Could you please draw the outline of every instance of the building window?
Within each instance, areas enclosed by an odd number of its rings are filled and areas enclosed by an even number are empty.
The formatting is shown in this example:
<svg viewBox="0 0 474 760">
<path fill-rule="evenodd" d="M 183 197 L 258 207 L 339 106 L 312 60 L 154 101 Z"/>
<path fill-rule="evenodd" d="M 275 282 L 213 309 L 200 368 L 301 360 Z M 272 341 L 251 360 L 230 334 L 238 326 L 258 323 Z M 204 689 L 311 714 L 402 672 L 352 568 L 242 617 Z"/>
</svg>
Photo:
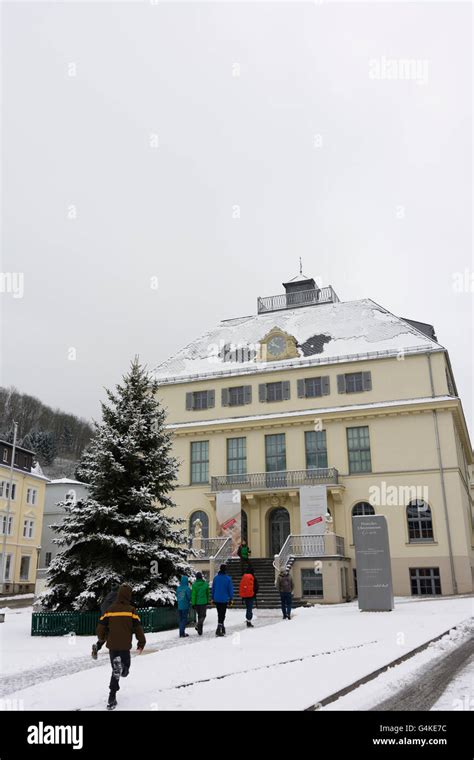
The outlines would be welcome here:
<svg viewBox="0 0 474 760">
<path fill-rule="evenodd" d="M 264 402 L 275 402 L 290 399 L 290 381 L 278 382 L 264 383 L 259 385 L 259 401 Z"/>
<path fill-rule="evenodd" d="M 227 439 L 227 475 L 245 474 L 247 470 L 246 449 L 246 437 L 240 437 L 238 438 L 233 438 Z"/>
<path fill-rule="evenodd" d="M 6 558 L 5 573 L 4 580 L 11 580 L 11 565 L 12 555 L 7 553 Z M 4 554 L 0 553 L 0 576 L 3 569 L 3 555 Z"/>
<path fill-rule="evenodd" d="M 8 500 L 10 489 L 10 481 L 0 481 L 0 496 Z M 12 483 L 12 491 L 11 500 L 15 500 L 16 496 L 16 483 Z"/>
<path fill-rule="evenodd" d="M 374 507 L 370 503 L 366 502 L 358 502 L 352 509 L 352 517 L 357 516 L 370 516 L 375 514 Z"/>
<path fill-rule="evenodd" d="M 52 552 L 46 552 L 45 555 L 45 567 L 49 567 L 51 563 L 52 557 Z"/>
<path fill-rule="evenodd" d="M 201 522 L 202 538 L 209 538 L 209 520 L 208 516 L 205 512 L 201 510 L 197 510 L 192 513 L 189 519 L 189 533 L 192 539 L 195 535 L 195 522 L 199 519 Z"/>
<path fill-rule="evenodd" d="M 37 498 L 37 489 L 33 488 L 28 488 L 27 491 L 27 504 L 34 506 L 36 504 Z"/>
<path fill-rule="evenodd" d="M 28 581 L 30 568 L 30 560 L 31 560 L 30 556 L 22 556 L 20 566 L 20 581 Z"/>
<path fill-rule="evenodd" d="M 323 577 L 321 572 L 316 573 L 311 569 L 302 569 L 301 574 L 302 596 L 309 596 L 323 598 Z"/>
<path fill-rule="evenodd" d="M 223 388 L 221 392 L 221 400 L 222 406 L 239 406 L 251 403 L 252 399 L 252 386 L 248 385 L 249 386 L 239 386 L 227 388 Z"/>
<path fill-rule="evenodd" d="M 326 431 L 311 431 L 305 432 L 306 467 L 306 469 L 318 468 L 322 468 L 326 469 L 328 467 L 327 456 Z"/>
<path fill-rule="evenodd" d="M 371 371 L 368 372 L 359 372 L 342 374 L 337 376 L 338 393 L 352 393 L 372 390 Z"/>
<path fill-rule="evenodd" d="M 7 516 L 3 515 L 1 518 L 1 531 L 2 535 L 11 535 L 12 533 L 13 516 L 11 515 L 8 516 L 8 522 L 7 521 Z"/>
<path fill-rule="evenodd" d="M 34 529 L 34 521 L 29 519 L 25 519 L 27 520 L 24 520 L 23 531 L 23 537 L 25 538 L 29 538 L 29 539 L 33 537 Z"/>
<path fill-rule="evenodd" d="M 3 449 L 3 462 L 8 462 L 8 449 L 4 448 Z"/>
<path fill-rule="evenodd" d="M 286 453 L 285 434 L 265 435 L 266 470 L 268 472 L 273 472 L 286 471 Z"/>
<path fill-rule="evenodd" d="M 410 575 L 411 591 L 412 595 L 441 595 L 441 585 L 439 568 L 410 568 Z"/>
<path fill-rule="evenodd" d="M 407 515 L 409 542 L 430 542 L 434 540 L 431 508 L 427 503 L 422 500 L 412 500 L 407 507 Z"/>
<path fill-rule="evenodd" d="M 297 381 L 297 392 L 299 398 L 307 398 L 318 397 L 330 394 L 330 381 L 329 376 L 320 376 L 322 377 L 317 377 L 301 379 Z"/>
<path fill-rule="evenodd" d="M 369 430 L 367 426 L 361 427 L 347 428 L 348 457 L 349 459 L 349 473 L 371 472 L 371 456 L 370 449 Z"/>
<path fill-rule="evenodd" d="M 215 407 L 215 393 L 214 389 L 209 391 L 199 391 L 186 393 L 186 410 L 203 410 Z"/>
<path fill-rule="evenodd" d="M 191 443 L 191 483 L 195 484 L 202 483 L 208 483 L 209 479 L 209 441 L 198 441 Z"/>
</svg>

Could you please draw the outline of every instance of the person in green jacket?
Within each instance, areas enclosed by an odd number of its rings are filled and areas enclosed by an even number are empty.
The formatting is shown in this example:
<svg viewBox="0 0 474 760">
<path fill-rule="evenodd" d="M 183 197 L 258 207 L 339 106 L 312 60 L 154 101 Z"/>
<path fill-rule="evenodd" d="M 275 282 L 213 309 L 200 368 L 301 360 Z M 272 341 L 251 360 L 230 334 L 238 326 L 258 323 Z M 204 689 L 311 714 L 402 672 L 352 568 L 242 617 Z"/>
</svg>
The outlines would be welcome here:
<svg viewBox="0 0 474 760">
<path fill-rule="evenodd" d="M 197 612 L 198 620 L 195 628 L 199 635 L 202 635 L 204 622 L 207 610 L 207 606 L 210 601 L 210 588 L 208 583 L 204 580 L 201 572 L 196 572 L 196 579 L 192 586 L 191 595 L 191 603 Z"/>
</svg>

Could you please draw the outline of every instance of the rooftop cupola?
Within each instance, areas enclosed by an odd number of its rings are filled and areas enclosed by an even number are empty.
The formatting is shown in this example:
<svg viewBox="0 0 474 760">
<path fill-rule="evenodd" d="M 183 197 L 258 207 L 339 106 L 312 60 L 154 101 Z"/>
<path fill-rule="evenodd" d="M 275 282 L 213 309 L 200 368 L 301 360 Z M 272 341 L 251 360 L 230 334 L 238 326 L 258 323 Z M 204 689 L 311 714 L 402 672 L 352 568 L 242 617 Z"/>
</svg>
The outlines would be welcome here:
<svg viewBox="0 0 474 760">
<path fill-rule="evenodd" d="M 285 294 L 266 297 L 259 297 L 257 301 L 258 313 L 263 313 L 309 306 L 324 303 L 332 303 L 339 302 L 339 299 L 331 286 L 320 288 L 312 277 L 308 277 L 303 274 L 301 264 L 299 274 L 286 282 L 282 283 L 285 290 Z"/>
</svg>

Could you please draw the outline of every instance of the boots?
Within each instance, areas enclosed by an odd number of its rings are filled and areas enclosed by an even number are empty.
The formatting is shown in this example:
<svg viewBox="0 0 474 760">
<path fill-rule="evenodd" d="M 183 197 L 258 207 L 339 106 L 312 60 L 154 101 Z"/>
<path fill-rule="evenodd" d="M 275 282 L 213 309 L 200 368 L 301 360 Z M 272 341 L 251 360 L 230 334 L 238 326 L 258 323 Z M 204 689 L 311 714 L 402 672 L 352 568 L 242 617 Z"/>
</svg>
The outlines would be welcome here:
<svg viewBox="0 0 474 760">
<path fill-rule="evenodd" d="M 252 628 L 254 627 L 251 621 L 247 620 L 246 625 L 247 623 L 247 628 Z"/>
<path fill-rule="evenodd" d="M 107 710 L 113 710 L 116 708 L 117 704 L 116 696 L 115 692 L 111 691 L 110 690 L 107 706 Z"/>
<path fill-rule="evenodd" d="M 221 637 L 225 636 L 225 630 L 223 624 L 218 624 L 216 631 L 216 636 Z"/>
</svg>

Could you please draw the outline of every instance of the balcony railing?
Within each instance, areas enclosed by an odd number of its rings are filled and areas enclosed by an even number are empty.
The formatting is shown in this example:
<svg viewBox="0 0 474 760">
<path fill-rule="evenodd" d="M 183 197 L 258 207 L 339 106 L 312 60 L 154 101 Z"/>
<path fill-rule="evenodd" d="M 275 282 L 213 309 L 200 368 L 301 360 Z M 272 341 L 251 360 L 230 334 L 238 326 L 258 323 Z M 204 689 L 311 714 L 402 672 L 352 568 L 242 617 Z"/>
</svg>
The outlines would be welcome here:
<svg viewBox="0 0 474 760">
<path fill-rule="evenodd" d="M 338 470 L 334 468 L 310 468 L 303 470 L 283 471 L 256 473 L 224 475 L 211 477 L 211 492 L 234 489 L 244 491 L 286 489 L 309 485 L 338 484 Z"/>
<path fill-rule="evenodd" d="M 258 314 L 263 313 L 295 308 L 302 307 L 314 304 L 339 302 L 339 299 L 331 285 L 320 289 L 311 289 L 282 294 L 266 297 L 259 297 L 257 300 Z"/>
<path fill-rule="evenodd" d="M 331 557 L 337 556 L 340 557 L 345 557 L 345 551 L 344 538 L 331 533 L 323 535 L 296 535 L 290 534 L 286 540 L 279 554 L 275 555 L 274 564 L 275 568 L 279 571 L 286 570 L 291 563 L 291 560 L 296 558 Z"/>
<path fill-rule="evenodd" d="M 224 537 L 210 537 L 208 538 L 200 538 L 195 542 L 195 546 L 191 546 L 189 550 L 189 556 L 198 559 L 208 559 L 216 556 L 222 548 L 224 543 L 228 540 Z"/>
</svg>

